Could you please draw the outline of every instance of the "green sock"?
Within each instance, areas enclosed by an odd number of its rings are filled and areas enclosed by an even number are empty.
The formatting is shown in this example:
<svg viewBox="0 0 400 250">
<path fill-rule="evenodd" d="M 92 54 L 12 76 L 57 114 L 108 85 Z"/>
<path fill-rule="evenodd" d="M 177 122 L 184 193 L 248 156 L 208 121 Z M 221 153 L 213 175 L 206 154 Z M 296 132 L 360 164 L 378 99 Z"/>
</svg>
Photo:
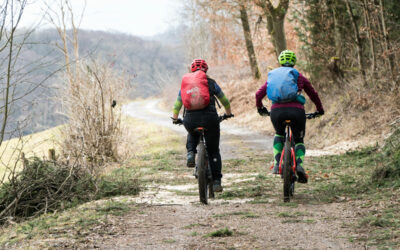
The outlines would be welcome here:
<svg viewBox="0 0 400 250">
<path fill-rule="evenodd" d="M 304 170 L 303 165 L 306 149 L 305 146 L 303 143 L 299 143 L 295 145 L 296 162 L 296 165 L 302 167 Z"/>
<path fill-rule="evenodd" d="M 273 144 L 274 162 L 274 166 L 278 165 L 280 160 L 282 151 L 284 146 L 284 136 L 276 134 L 274 138 Z"/>
</svg>

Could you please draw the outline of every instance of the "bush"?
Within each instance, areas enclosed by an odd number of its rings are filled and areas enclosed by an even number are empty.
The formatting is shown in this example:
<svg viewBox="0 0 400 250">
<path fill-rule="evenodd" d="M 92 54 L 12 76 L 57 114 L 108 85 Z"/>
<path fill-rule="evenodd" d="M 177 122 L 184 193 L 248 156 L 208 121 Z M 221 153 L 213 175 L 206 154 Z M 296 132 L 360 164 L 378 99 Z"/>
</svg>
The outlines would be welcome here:
<svg viewBox="0 0 400 250">
<path fill-rule="evenodd" d="M 382 167 L 376 169 L 372 177 L 373 181 L 381 184 L 388 180 L 398 180 L 400 177 L 400 128 L 397 128 L 392 134 L 385 142 L 385 145 L 383 149 L 384 161 Z"/>
<path fill-rule="evenodd" d="M 135 173 L 129 169 L 123 168 L 112 171 L 111 175 L 104 176 L 100 178 L 98 188 L 97 198 L 100 198 L 121 195 L 137 195 L 140 190 L 140 186 L 139 181 Z"/>
<path fill-rule="evenodd" d="M 59 165 L 56 163 L 42 160 L 38 158 L 33 158 L 27 162 L 23 170 L 15 176 L 8 182 L 3 183 L 0 189 L 0 220 L 4 221 L 5 217 L 28 217 L 47 212 L 51 212 L 63 206 L 68 202 L 77 201 L 85 201 L 90 199 L 96 189 L 94 180 L 89 174 L 79 171 L 77 167 L 71 166 Z"/>
<path fill-rule="evenodd" d="M 22 171 L 0 186 L 0 224 L 4 223 L 8 218 L 16 219 L 20 219 L 39 215 L 44 213 L 66 208 L 94 199 L 118 195 L 136 195 L 139 191 L 139 184 L 135 175 L 127 170 L 120 170 L 114 171 L 111 175 L 102 177 L 97 179 L 86 171 L 82 171 L 82 167 L 65 165 L 49 161 L 45 161 L 38 158 L 33 158 L 27 161 Z"/>
</svg>

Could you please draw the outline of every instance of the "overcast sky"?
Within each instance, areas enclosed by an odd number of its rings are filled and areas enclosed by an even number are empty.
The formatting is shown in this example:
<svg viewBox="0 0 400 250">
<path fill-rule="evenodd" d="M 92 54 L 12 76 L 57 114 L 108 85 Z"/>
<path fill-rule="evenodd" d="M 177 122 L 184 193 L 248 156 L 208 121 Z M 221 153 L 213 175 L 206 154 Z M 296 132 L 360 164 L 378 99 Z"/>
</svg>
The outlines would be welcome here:
<svg viewBox="0 0 400 250">
<path fill-rule="evenodd" d="M 87 29 L 109 31 L 118 31 L 134 35 L 143 36 L 151 36 L 164 31 L 171 25 L 177 22 L 177 16 L 179 12 L 180 4 L 180 0 L 86 0 L 86 7 L 84 16 L 80 28 Z M 44 7 L 44 1 L 55 6 L 54 2 L 60 0 L 33 0 L 26 8 L 21 22 L 21 26 L 30 26 L 38 21 L 42 15 Z M 85 0 L 71 0 L 75 14 L 81 14 Z"/>
</svg>

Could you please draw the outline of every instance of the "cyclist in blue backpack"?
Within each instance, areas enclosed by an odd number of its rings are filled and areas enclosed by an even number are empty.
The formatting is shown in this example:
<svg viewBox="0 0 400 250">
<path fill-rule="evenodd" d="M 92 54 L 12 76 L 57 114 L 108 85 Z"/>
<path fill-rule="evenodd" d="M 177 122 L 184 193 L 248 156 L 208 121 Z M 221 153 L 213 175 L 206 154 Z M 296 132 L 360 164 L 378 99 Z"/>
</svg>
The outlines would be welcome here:
<svg viewBox="0 0 400 250">
<path fill-rule="evenodd" d="M 291 120 L 291 126 L 294 138 L 295 144 L 296 163 L 297 167 L 296 172 L 298 176 L 298 182 L 303 183 L 307 183 L 308 177 L 304 169 L 303 165 L 305 154 L 305 147 L 303 139 L 305 135 L 305 128 L 306 120 L 304 107 L 305 99 L 300 93 L 303 89 L 316 106 L 319 115 L 324 115 L 324 110 L 321 101 L 318 95 L 307 78 L 297 71 L 294 67 L 296 63 L 296 57 L 295 53 L 289 50 L 285 50 L 280 53 L 279 58 L 280 67 L 273 70 L 268 73 L 268 80 L 256 93 L 256 104 L 258 112 L 261 116 L 270 115 L 272 123 L 276 132 L 273 144 L 274 161 L 273 174 L 279 174 L 279 162 L 284 144 L 285 127 L 284 120 Z M 271 113 L 262 105 L 262 99 L 267 95 L 272 102 Z"/>
</svg>

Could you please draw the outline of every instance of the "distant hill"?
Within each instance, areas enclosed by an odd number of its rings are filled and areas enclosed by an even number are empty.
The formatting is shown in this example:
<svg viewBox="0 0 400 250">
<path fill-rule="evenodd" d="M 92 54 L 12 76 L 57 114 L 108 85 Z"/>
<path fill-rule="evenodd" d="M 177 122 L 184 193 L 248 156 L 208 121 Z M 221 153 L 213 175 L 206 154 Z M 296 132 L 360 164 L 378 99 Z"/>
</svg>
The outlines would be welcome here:
<svg viewBox="0 0 400 250">
<path fill-rule="evenodd" d="M 169 79 L 181 74 L 184 69 L 184 52 L 181 46 L 177 46 L 179 36 L 168 32 L 162 35 L 170 39 L 146 39 L 121 33 L 111 32 L 79 30 L 79 42 L 80 56 L 93 58 L 113 64 L 115 68 L 122 70 L 133 77 L 131 83 L 133 91 L 129 93 L 130 98 L 139 97 L 146 97 L 159 94 L 163 85 L 167 84 Z M 38 88 L 20 100 L 12 111 L 8 130 L 23 122 L 27 123 L 22 132 L 26 134 L 39 131 L 65 123 L 66 119 L 61 113 L 61 108 L 56 98 L 57 92 L 61 83 L 57 74 L 48 79 Z M 22 68 L 33 64 L 37 68 L 29 74 L 29 80 L 32 84 L 23 83 L 16 88 L 18 93 L 26 92 L 31 87 L 44 79 L 50 74 L 63 66 L 64 60 L 62 52 L 55 46 L 61 42 L 55 29 L 49 29 L 32 33 L 21 53 L 19 62 Z M 8 134 L 8 138 L 17 136 Z"/>
</svg>

